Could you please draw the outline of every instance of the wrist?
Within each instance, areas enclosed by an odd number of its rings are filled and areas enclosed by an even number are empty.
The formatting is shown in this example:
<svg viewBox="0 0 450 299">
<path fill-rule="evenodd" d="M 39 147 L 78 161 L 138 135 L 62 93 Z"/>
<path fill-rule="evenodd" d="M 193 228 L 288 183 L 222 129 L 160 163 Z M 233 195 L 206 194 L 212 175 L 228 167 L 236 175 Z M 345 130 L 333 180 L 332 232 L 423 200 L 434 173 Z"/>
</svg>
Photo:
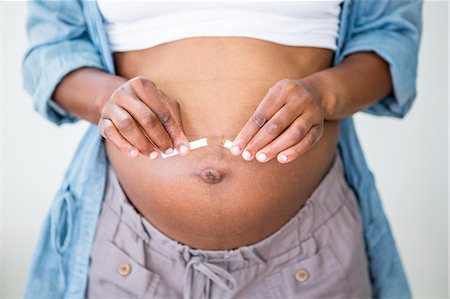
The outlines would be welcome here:
<svg viewBox="0 0 450 299">
<path fill-rule="evenodd" d="M 311 75 L 301 79 L 300 80 L 308 86 L 316 98 L 323 112 L 325 120 L 336 120 L 336 110 L 338 101 L 337 88 L 333 85 L 331 81 L 326 75 L 326 70 Z"/>
<path fill-rule="evenodd" d="M 119 76 L 111 76 L 107 81 L 100 89 L 94 101 L 94 112 L 97 116 L 99 120 L 104 106 L 116 89 L 128 81 L 124 78 Z"/>
</svg>

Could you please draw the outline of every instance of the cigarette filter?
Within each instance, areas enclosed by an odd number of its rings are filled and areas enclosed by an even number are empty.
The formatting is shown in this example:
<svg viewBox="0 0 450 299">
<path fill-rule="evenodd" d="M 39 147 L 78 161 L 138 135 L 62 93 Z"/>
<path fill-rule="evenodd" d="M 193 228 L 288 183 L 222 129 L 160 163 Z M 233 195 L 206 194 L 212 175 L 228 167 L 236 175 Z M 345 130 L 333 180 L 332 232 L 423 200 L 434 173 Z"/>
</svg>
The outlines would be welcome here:
<svg viewBox="0 0 450 299">
<path fill-rule="evenodd" d="M 189 142 L 190 148 L 192 150 L 194 150 L 203 147 L 208 146 L 209 142 L 207 138 L 203 138 L 193 141 Z M 175 148 L 174 150 L 171 154 L 167 154 L 161 153 L 162 158 L 166 158 L 174 156 L 179 154 L 177 150 Z"/>
<path fill-rule="evenodd" d="M 221 143 L 223 147 L 230 149 L 231 149 L 233 142 L 229 140 L 223 139 L 222 139 Z"/>
</svg>

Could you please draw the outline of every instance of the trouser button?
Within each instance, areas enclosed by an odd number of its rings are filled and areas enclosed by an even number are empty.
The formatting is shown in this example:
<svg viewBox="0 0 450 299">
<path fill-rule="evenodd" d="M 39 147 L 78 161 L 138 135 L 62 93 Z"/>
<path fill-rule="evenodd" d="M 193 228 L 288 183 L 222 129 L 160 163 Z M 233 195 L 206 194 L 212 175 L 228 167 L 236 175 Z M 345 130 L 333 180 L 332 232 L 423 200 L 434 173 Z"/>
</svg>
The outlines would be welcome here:
<svg viewBox="0 0 450 299">
<path fill-rule="evenodd" d="M 296 272 L 295 277 L 298 282 L 304 282 L 309 279 L 309 274 L 305 269 L 301 269 Z"/>
<path fill-rule="evenodd" d="M 125 263 L 119 266 L 119 270 L 118 271 L 121 276 L 125 276 L 129 275 L 129 274 L 131 271 L 131 266 L 129 264 Z"/>
</svg>

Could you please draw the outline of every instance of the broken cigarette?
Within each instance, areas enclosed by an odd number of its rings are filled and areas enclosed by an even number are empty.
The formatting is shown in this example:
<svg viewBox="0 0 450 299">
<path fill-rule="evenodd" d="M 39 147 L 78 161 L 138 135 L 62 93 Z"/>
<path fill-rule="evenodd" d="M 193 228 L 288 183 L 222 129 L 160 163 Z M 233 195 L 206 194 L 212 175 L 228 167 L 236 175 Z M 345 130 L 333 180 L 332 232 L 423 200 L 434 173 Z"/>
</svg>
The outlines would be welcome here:
<svg viewBox="0 0 450 299">
<path fill-rule="evenodd" d="M 233 142 L 229 140 L 223 139 L 222 139 L 221 143 L 223 147 L 228 148 L 226 149 L 231 149 Z"/>
<path fill-rule="evenodd" d="M 208 146 L 209 142 L 207 138 L 203 138 L 193 141 L 189 142 L 190 148 L 190 150 L 194 150 L 203 147 Z M 164 158 L 166 158 L 174 156 L 179 154 L 179 153 L 175 148 L 174 151 L 172 153 L 168 154 L 161 153 L 161 157 Z"/>
</svg>

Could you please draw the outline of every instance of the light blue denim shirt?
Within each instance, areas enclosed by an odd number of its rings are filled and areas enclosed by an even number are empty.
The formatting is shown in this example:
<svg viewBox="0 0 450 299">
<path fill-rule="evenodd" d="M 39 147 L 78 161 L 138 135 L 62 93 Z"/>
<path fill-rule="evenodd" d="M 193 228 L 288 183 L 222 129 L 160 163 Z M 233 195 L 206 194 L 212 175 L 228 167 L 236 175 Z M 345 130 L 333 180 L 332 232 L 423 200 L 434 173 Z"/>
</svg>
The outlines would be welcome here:
<svg viewBox="0 0 450 299">
<path fill-rule="evenodd" d="M 83 298 L 86 290 L 89 267 L 89 259 L 104 191 L 108 162 L 103 141 L 97 127 L 92 125 L 84 136 L 56 195 L 42 228 L 41 235 L 33 256 L 25 292 L 25 298 Z M 27 25 L 30 47 L 24 56 L 22 70 L 24 87 L 33 97 L 36 110 L 57 125 L 74 122 L 78 119 L 57 105 L 51 98 L 55 87 L 65 75 L 78 68 L 88 66 L 114 73 L 114 66 L 100 12 L 95 1 L 38 1 L 28 2 L 29 10 Z M 420 0 L 345 0 L 341 11 L 338 44 L 333 65 L 339 64 L 348 54 L 364 51 L 374 51 L 389 63 L 394 89 L 394 93 L 363 111 L 382 116 L 403 117 L 409 110 L 416 96 L 416 77 L 418 52 L 422 26 L 422 4 Z M 377 191 L 374 178 L 367 165 L 355 131 L 353 120 L 349 117 L 341 121 L 339 149 L 344 164 L 346 179 L 357 195 L 362 217 L 373 294 L 373 298 L 410 298 L 411 294 L 396 246 Z"/>
</svg>

